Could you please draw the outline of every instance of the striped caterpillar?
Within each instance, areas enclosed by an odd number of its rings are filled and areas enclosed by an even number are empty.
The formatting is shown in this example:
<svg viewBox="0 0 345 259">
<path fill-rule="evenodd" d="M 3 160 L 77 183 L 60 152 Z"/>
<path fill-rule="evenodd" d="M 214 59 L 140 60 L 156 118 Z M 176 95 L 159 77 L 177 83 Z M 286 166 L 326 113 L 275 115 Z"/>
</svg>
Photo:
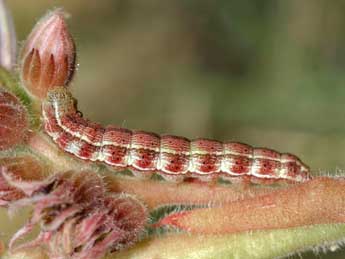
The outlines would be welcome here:
<svg viewBox="0 0 345 259">
<path fill-rule="evenodd" d="M 104 163 L 116 170 L 130 169 L 136 176 L 149 177 L 153 173 L 157 173 L 167 180 L 178 182 L 190 177 L 208 181 L 215 180 L 220 178 L 233 181 L 246 179 L 252 182 L 257 182 L 267 184 L 278 181 L 299 182 L 305 181 L 311 178 L 308 167 L 295 156 L 287 153 L 279 153 L 273 150 L 264 148 L 254 148 L 245 144 L 234 142 L 222 142 L 206 139 L 198 139 L 192 140 L 182 137 L 167 135 L 160 136 L 150 132 L 131 130 L 114 126 L 103 127 L 98 124 L 85 120 L 77 109 L 76 101 L 65 87 L 58 87 L 50 90 L 42 105 L 42 110 L 44 130 L 61 149 L 81 159 L 91 161 Z"/>
</svg>

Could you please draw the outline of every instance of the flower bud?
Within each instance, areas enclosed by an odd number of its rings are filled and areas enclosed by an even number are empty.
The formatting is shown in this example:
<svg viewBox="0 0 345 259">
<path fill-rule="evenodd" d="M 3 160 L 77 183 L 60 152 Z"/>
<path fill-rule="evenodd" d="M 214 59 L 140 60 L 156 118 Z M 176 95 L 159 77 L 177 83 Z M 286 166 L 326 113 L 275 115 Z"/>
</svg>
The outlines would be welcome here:
<svg viewBox="0 0 345 259">
<path fill-rule="evenodd" d="M 0 88 L 0 151 L 8 149 L 14 146 L 23 142 L 25 138 L 28 127 L 27 113 L 24 107 L 16 97 L 10 93 Z"/>
<path fill-rule="evenodd" d="M 41 99 L 45 98 L 48 90 L 57 86 L 67 86 L 72 79 L 75 69 L 75 59 L 76 61 L 75 44 L 68 30 L 64 17 L 64 13 L 59 9 L 49 13 L 40 20 L 29 36 L 22 51 L 21 58 L 21 75 L 23 84 L 31 94 Z"/>
</svg>

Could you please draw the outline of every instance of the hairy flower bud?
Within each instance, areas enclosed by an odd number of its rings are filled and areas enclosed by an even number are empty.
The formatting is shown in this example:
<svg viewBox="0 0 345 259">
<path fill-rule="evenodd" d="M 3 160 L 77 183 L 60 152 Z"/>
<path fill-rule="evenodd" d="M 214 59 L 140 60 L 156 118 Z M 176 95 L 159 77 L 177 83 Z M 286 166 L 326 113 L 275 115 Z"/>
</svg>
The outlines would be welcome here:
<svg viewBox="0 0 345 259">
<path fill-rule="evenodd" d="M 8 92 L 0 88 L 0 151 L 8 149 L 18 144 L 22 143 L 25 138 L 28 126 L 27 112 L 23 106 L 20 102 L 15 96 Z"/>
<path fill-rule="evenodd" d="M 76 61 L 75 44 L 68 30 L 64 17 L 64 13 L 59 9 L 49 13 L 40 20 L 29 36 L 22 51 L 21 58 L 21 76 L 24 84 L 31 94 L 41 99 L 45 98 L 48 90 L 56 86 L 67 86 L 72 79 L 75 69 L 75 59 Z"/>
</svg>

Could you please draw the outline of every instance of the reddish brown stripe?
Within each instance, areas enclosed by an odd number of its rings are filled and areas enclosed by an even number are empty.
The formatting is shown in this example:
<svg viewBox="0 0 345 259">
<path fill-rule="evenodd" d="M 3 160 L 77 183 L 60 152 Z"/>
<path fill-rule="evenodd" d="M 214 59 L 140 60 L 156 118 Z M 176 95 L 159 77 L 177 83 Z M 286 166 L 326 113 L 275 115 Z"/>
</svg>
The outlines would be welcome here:
<svg viewBox="0 0 345 259">
<path fill-rule="evenodd" d="M 174 154 L 162 152 L 160 155 L 161 166 L 161 170 L 166 173 L 169 174 L 184 174 L 188 172 L 189 165 L 190 161 L 190 157 L 189 155 L 179 154 Z"/>
<path fill-rule="evenodd" d="M 118 167 L 127 167 L 128 163 L 127 159 L 129 155 L 129 149 L 128 149 L 124 147 L 120 147 L 112 145 L 107 145 L 102 148 L 102 152 L 104 156 L 104 160 L 105 160 L 107 164 L 112 165 Z"/>
<path fill-rule="evenodd" d="M 220 172 L 221 162 L 221 156 L 220 156 L 209 154 L 202 155 L 194 154 L 192 156 L 192 161 L 194 165 L 195 173 L 200 174 L 207 174 L 218 173 Z"/>
<path fill-rule="evenodd" d="M 249 174 L 252 167 L 253 160 L 246 157 L 241 156 L 237 155 L 225 155 L 224 159 L 223 160 L 226 171 L 235 175 Z"/>
<path fill-rule="evenodd" d="M 132 137 L 132 131 L 126 129 L 120 128 L 113 126 L 107 126 L 105 129 L 105 131 L 103 137 L 103 142 L 106 143 L 112 143 L 117 144 L 123 146 L 125 146 L 129 148 L 131 143 Z"/>
<path fill-rule="evenodd" d="M 81 146 L 80 151 L 79 149 L 78 157 L 81 157 L 87 160 L 91 160 L 95 156 L 97 156 L 100 150 L 100 148 L 92 145 L 84 141 L 79 141 L 82 143 Z"/>
<path fill-rule="evenodd" d="M 61 132 L 59 136 L 56 141 L 56 142 L 60 148 L 64 149 L 65 151 L 66 149 L 66 147 L 72 142 L 73 138 L 73 136 L 65 132 Z"/>
<path fill-rule="evenodd" d="M 155 171 L 157 170 L 157 166 L 159 155 L 157 152 L 145 149 L 131 149 L 130 152 L 130 156 L 132 161 L 131 165 L 135 170 L 150 171 Z"/>
</svg>

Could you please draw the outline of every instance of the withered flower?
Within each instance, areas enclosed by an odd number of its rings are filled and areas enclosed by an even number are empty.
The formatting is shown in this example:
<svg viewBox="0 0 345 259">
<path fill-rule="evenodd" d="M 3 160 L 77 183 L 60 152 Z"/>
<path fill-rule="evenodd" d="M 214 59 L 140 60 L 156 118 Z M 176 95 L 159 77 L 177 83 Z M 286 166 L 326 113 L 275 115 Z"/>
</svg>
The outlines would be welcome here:
<svg viewBox="0 0 345 259">
<path fill-rule="evenodd" d="M 94 173 L 88 172 L 70 172 L 54 176 L 35 184 L 34 192 L 30 195 L 9 204 L 10 211 L 26 205 L 33 205 L 33 213 L 28 223 L 23 226 L 12 238 L 9 245 L 11 251 L 20 249 L 45 245 L 50 258 L 89 259 L 96 259 L 102 257 L 106 252 L 118 250 L 127 247 L 137 240 L 144 228 L 148 217 L 146 209 L 140 202 L 130 195 L 122 194 L 106 194 L 102 179 Z M 40 232 L 36 239 L 15 247 L 15 242 L 22 237 L 33 230 L 36 224 L 40 225 Z M 13 182 L 4 170 L 4 178 Z M 15 185 L 20 189 L 22 185 Z"/>
<path fill-rule="evenodd" d="M 23 84 L 31 94 L 41 99 L 45 98 L 47 91 L 55 86 L 67 86 L 72 79 L 75 69 L 75 62 L 76 58 L 75 45 L 73 39 L 68 30 L 65 20 L 65 15 L 61 9 L 57 9 L 43 17 L 34 28 L 26 41 L 21 54 L 21 75 Z"/>
</svg>

